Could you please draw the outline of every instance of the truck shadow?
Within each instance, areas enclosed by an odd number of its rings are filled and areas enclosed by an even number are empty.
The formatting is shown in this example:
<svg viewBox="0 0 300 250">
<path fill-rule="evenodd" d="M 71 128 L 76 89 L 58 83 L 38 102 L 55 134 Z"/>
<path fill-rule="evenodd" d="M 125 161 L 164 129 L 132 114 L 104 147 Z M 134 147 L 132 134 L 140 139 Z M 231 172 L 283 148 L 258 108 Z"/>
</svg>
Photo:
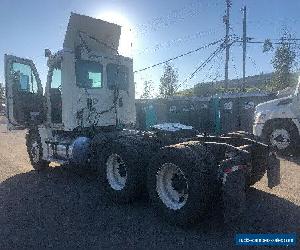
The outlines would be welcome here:
<svg viewBox="0 0 300 250">
<path fill-rule="evenodd" d="M 0 249 L 17 248 L 98 248 L 161 248 L 172 249 L 176 247 L 195 248 L 230 248 L 234 246 L 234 233 L 261 233 L 276 232 L 280 233 L 295 232 L 300 233 L 299 227 L 300 223 L 300 207 L 286 200 L 265 192 L 252 188 L 248 192 L 247 210 L 245 215 L 238 223 L 227 226 L 223 224 L 222 215 L 220 209 L 211 212 L 204 221 L 189 229 L 185 229 L 169 225 L 157 215 L 155 210 L 151 207 L 145 199 L 129 205 L 114 205 L 106 200 L 100 192 L 99 184 L 94 176 L 90 175 L 83 177 L 65 170 L 59 166 L 43 172 L 32 171 L 14 176 L 3 182 L 0 186 L 0 219 L 1 223 L 0 234 Z"/>
</svg>

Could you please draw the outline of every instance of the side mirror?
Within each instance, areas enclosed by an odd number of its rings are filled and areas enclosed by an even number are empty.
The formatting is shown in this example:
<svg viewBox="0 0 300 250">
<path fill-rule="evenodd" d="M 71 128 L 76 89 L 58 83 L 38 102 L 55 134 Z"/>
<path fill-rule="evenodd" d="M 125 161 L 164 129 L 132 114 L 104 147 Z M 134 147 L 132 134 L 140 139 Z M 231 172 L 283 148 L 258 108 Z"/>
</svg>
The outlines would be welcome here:
<svg viewBox="0 0 300 250">
<path fill-rule="evenodd" d="M 45 49 L 45 57 L 49 58 L 50 56 L 51 58 L 52 53 L 50 49 Z"/>
</svg>

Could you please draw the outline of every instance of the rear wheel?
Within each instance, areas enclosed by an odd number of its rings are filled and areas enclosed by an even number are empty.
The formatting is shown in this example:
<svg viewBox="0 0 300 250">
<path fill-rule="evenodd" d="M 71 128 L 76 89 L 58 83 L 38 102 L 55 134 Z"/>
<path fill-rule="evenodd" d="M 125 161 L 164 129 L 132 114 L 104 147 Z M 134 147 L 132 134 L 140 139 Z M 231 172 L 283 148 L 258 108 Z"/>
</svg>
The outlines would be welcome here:
<svg viewBox="0 0 300 250">
<path fill-rule="evenodd" d="M 215 171 L 216 164 L 212 155 L 206 150 L 204 146 L 198 145 L 196 150 L 182 144 L 179 144 L 163 148 L 152 160 L 148 169 L 147 182 L 149 195 L 153 205 L 168 222 L 178 225 L 186 225 L 195 223 L 205 216 L 208 207 L 211 203 L 216 192 L 217 185 Z"/>
<path fill-rule="evenodd" d="M 41 140 L 39 134 L 37 130 L 30 130 L 26 136 L 26 142 L 27 150 L 29 157 L 30 161 L 32 165 L 35 170 L 42 170 L 47 168 L 48 166 L 49 168 L 49 162 L 42 159 L 43 150 Z"/>
<path fill-rule="evenodd" d="M 106 176 L 109 186 L 114 190 L 119 191 L 125 188 L 126 184 L 127 176 L 127 167 L 124 161 L 120 155 L 113 153 L 107 158 L 106 165 Z"/>
<path fill-rule="evenodd" d="M 156 190 L 159 197 L 164 204 L 170 209 L 176 210 L 182 208 L 186 204 L 188 197 L 188 184 L 187 179 L 182 170 L 176 165 L 172 163 L 164 163 L 161 168 L 157 171 L 156 180 Z"/>
</svg>

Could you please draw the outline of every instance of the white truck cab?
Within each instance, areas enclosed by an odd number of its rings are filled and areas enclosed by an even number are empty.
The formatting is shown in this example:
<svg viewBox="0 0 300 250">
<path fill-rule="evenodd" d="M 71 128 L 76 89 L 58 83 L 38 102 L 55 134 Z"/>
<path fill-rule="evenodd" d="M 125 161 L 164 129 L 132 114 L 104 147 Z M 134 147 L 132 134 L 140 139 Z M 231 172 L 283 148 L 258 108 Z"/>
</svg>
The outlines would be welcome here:
<svg viewBox="0 0 300 250">
<path fill-rule="evenodd" d="M 273 100 L 260 104 L 256 106 L 255 115 L 255 119 L 253 127 L 253 134 L 258 137 L 262 138 L 265 142 L 272 146 L 278 151 L 282 153 L 291 153 L 295 151 L 299 141 L 300 122 L 300 95 L 299 93 L 300 77 L 299 78 L 298 84 L 294 93 L 290 96 Z"/>
<path fill-rule="evenodd" d="M 46 49 L 45 53 L 49 70 L 44 90 L 36 68 L 32 60 L 22 58 L 11 55 L 5 55 L 6 106 L 9 129 L 29 129 L 28 143 L 31 159 L 39 163 L 41 159 L 47 162 L 53 161 L 62 162 L 71 158 L 71 152 L 77 144 L 76 138 L 82 147 L 91 133 L 96 131 L 120 129 L 134 126 L 136 118 L 135 105 L 135 89 L 133 75 L 133 60 L 118 54 L 119 39 L 121 32 L 120 26 L 90 17 L 72 13 L 68 25 L 62 50 L 52 54 L 50 50 Z M 36 160 L 32 155 L 38 156 Z"/>
<path fill-rule="evenodd" d="M 117 123 L 127 125 L 135 123 L 135 95 L 133 75 L 133 63 L 131 58 L 120 56 L 117 52 L 121 30 L 120 26 L 103 21 L 72 13 L 67 30 L 62 50 L 54 54 L 49 50 L 45 50 L 45 55 L 48 59 L 49 68 L 45 90 L 43 96 L 43 88 L 36 68 L 32 60 L 25 59 L 10 55 L 5 55 L 5 68 L 7 104 L 7 115 L 10 128 L 19 127 L 29 127 L 34 122 L 35 124 L 66 131 L 72 131 L 77 128 L 113 126 Z"/>
</svg>

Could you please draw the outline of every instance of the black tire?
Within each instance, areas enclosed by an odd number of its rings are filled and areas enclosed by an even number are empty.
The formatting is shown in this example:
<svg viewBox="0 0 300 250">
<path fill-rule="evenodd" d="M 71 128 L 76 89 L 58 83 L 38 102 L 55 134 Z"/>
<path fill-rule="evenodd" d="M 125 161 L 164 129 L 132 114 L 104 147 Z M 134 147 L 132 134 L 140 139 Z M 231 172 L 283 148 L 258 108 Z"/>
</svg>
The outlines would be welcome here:
<svg viewBox="0 0 300 250">
<path fill-rule="evenodd" d="M 39 134 L 37 130 L 29 130 L 29 131 L 26 135 L 26 144 L 27 150 L 31 164 L 35 170 L 43 170 L 49 167 L 49 162 L 42 159 L 43 150 L 41 140 Z"/>
<path fill-rule="evenodd" d="M 264 146 L 262 147 L 258 145 L 254 144 L 252 145 L 251 160 L 251 167 L 252 165 L 251 172 L 247 171 L 246 177 L 246 187 L 247 189 L 251 186 L 255 184 L 256 182 L 260 181 L 266 172 L 268 165 L 268 160 L 270 152 L 269 148 Z"/>
<path fill-rule="evenodd" d="M 252 172 L 250 176 L 247 181 L 247 187 L 246 185 L 247 190 L 250 186 L 252 186 L 256 183 L 260 181 L 263 177 L 266 171 L 266 170 L 265 166 L 261 166 L 260 169 L 257 169 L 253 171 Z"/>
<path fill-rule="evenodd" d="M 299 134 L 295 125 L 288 121 L 284 120 L 277 120 L 275 121 L 274 121 L 269 124 L 264 132 L 264 141 L 279 153 L 283 155 L 287 155 L 295 153 L 298 141 L 299 141 Z M 272 142 L 272 138 L 276 132 L 277 131 L 287 131 L 283 133 L 287 133 L 289 137 L 288 144 L 288 146 L 284 147 L 285 148 L 280 147 Z"/>
<path fill-rule="evenodd" d="M 162 148 L 158 154 L 152 159 L 148 168 L 147 181 L 149 196 L 155 209 L 170 223 L 181 226 L 193 225 L 205 216 L 208 208 L 210 207 L 218 189 L 216 167 L 216 163 L 214 157 L 204 145 L 197 145 L 196 149 L 185 143 L 183 143 Z M 176 165 L 184 175 L 186 181 L 188 186 L 188 196 L 184 205 L 176 210 L 167 205 L 159 195 L 159 182 L 158 177 L 166 163 L 170 163 Z"/>
<path fill-rule="evenodd" d="M 143 146 L 135 145 L 132 141 L 125 138 L 121 138 L 111 142 L 106 143 L 99 147 L 94 155 L 92 160 L 93 168 L 97 169 L 99 185 L 105 196 L 110 200 L 116 203 L 126 203 L 131 202 L 139 198 L 146 191 L 146 163 L 145 152 L 141 152 L 144 148 Z M 126 180 L 122 187 L 120 183 L 114 184 L 108 177 L 108 161 L 115 155 L 119 156 L 120 164 L 123 171 L 123 175 L 119 175 L 124 178 L 126 174 Z"/>
<path fill-rule="evenodd" d="M 268 162 L 267 157 L 268 156 L 260 157 L 258 155 L 256 159 L 252 161 L 252 169 L 250 173 L 247 177 L 246 182 L 246 189 L 248 189 L 248 188 L 261 180 L 266 172 Z M 255 155 L 254 156 L 255 158 Z"/>
</svg>

